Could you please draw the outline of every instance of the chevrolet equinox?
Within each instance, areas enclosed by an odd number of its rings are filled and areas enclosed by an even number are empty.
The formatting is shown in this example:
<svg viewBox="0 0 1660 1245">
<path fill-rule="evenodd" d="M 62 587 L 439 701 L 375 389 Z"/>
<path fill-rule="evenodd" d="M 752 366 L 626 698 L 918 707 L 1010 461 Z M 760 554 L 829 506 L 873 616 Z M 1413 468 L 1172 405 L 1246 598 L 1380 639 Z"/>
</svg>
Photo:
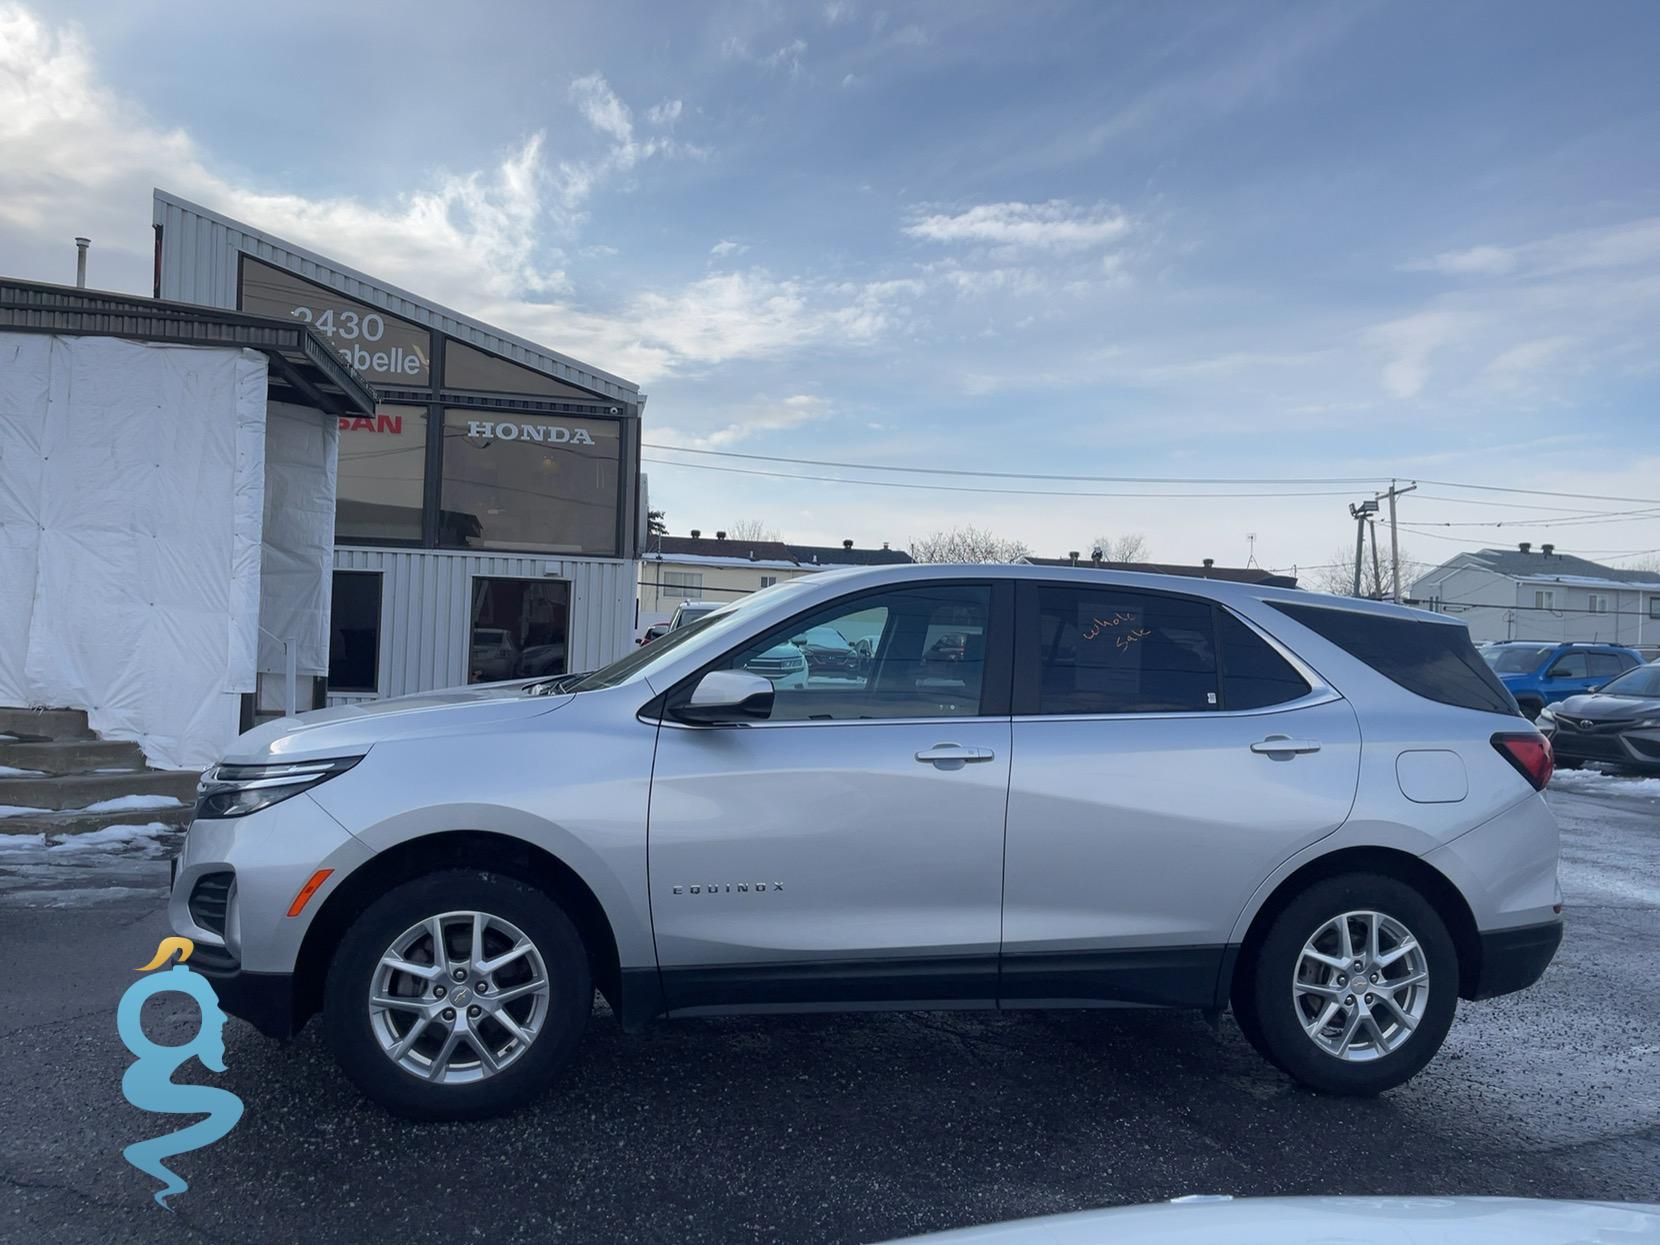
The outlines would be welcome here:
<svg viewBox="0 0 1660 1245">
<path fill-rule="evenodd" d="M 1297 1082 L 1327 1093 L 1374 1094 L 1412 1078 L 1443 1044 L 1458 1002 L 1524 989 L 1540 977 L 1562 937 L 1557 828 L 1543 797 L 1552 753 L 1455 622 L 1402 607 L 1233 583 L 1078 568 L 906 566 L 818 573 L 753 594 L 591 673 L 458 689 L 308 713 L 249 731 L 204 778 L 171 891 L 170 916 L 229 1011 L 282 1038 L 317 1014 L 342 1069 L 369 1097 L 410 1118 L 478 1118 L 524 1104 L 570 1060 L 600 991 L 626 1031 L 663 1017 L 816 1010 L 1169 1006 L 1232 1011 L 1250 1044 Z M 861 657 L 775 683 L 764 656 L 829 627 Z"/>
</svg>

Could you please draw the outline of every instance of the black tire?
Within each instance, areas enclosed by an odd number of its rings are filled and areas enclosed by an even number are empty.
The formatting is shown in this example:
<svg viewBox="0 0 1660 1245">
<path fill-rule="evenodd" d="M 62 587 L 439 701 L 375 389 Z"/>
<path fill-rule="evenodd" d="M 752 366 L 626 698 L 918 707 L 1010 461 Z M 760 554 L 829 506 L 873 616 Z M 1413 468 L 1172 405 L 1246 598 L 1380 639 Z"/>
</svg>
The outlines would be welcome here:
<svg viewBox="0 0 1660 1245">
<path fill-rule="evenodd" d="M 1459 969 L 1456 949 L 1442 919 L 1424 896 L 1409 884 L 1385 875 L 1356 873 L 1317 881 L 1290 902 L 1272 923 L 1248 971 L 1254 1022 L 1273 1062 L 1304 1086 L 1321 1092 L 1367 1097 L 1400 1085 L 1420 1071 L 1436 1055 L 1450 1027 L 1456 1009 Z M 1347 912 L 1379 912 L 1406 926 L 1422 950 L 1428 975 L 1427 1000 L 1415 1027 L 1400 1045 L 1373 1059 L 1360 1062 L 1345 1061 L 1317 1044 L 1307 1031 L 1291 987 L 1306 942 L 1325 924 Z"/>
<path fill-rule="evenodd" d="M 368 1096 L 399 1117 L 431 1121 L 487 1118 L 524 1106 L 548 1087 L 570 1059 L 592 1011 L 593 990 L 586 952 L 577 930 L 561 908 L 543 892 L 507 876 L 474 870 L 454 870 L 430 874 L 397 887 L 371 904 L 346 932 L 333 958 L 325 985 L 324 1035 L 344 1073 Z M 470 1083 L 450 1084 L 428 1081 L 394 1062 L 375 1035 L 367 1002 L 377 966 L 396 938 L 422 921 L 445 913 L 478 911 L 511 923 L 532 942 L 544 962 L 551 987 L 546 1017 L 523 1053 L 494 1074 Z"/>
<path fill-rule="evenodd" d="M 1554 759 L 1554 768 L 1558 770 L 1576 770 L 1583 769 L 1586 763 L 1585 759 L 1573 758 L 1567 758 L 1557 755 Z"/>
<path fill-rule="evenodd" d="M 1240 974 L 1231 997 L 1231 1007 L 1236 1024 L 1247 1041 L 1262 1058 L 1278 1066 L 1277 1059 L 1265 1040 L 1256 1006 L 1251 974 Z"/>
</svg>

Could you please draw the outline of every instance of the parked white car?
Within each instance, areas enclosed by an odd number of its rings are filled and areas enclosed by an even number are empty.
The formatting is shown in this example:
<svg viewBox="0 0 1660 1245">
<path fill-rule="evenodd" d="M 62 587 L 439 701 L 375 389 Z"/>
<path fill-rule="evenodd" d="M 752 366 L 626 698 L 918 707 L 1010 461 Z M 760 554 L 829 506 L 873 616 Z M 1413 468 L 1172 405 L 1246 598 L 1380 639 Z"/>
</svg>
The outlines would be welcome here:
<svg viewBox="0 0 1660 1245">
<path fill-rule="evenodd" d="M 482 1117 L 523 1104 L 568 1062 L 600 990 L 628 1030 L 666 1016 L 845 1008 L 1172 1006 L 1233 1011 L 1252 1044 L 1299 1083 L 1332 1093 L 1371 1094 L 1405 1082 L 1435 1055 L 1458 1002 L 1526 988 L 1542 974 L 1562 936 L 1557 827 L 1542 797 L 1552 753 L 1453 620 L 1408 609 L 1274 588 L 1085 569 L 907 566 L 815 573 L 725 606 L 592 674 L 338 707 L 256 727 L 206 774 L 171 892 L 171 923 L 198 945 L 192 966 L 214 977 L 226 1010 L 286 1036 L 319 1010 L 338 1061 L 364 1091 L 396 1112 L 426 1118 Z M 877 637 L 859 677 L 782 680 L 764 663 L 816 627 L 850 633 Z"/>
</svg>

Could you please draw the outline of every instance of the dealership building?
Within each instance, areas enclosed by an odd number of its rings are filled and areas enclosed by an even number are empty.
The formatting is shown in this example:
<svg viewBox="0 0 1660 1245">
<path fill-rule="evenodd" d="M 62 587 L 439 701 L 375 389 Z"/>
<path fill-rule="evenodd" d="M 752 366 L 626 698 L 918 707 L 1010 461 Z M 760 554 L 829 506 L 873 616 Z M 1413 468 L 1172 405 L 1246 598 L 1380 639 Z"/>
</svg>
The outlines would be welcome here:
<svg viewBox="0 0 1660 1245">
<path fill-rule="evenodd" d="M 350 266 L 159 190 L 154 194 L 157 298 L 301 322 L 325 340 L 376 395 L 374 412 L 340 420 L 327 670 L 326 702 L 338 704 L 473 682 L 595 668 L 626 651 L 633 639 L 637 556 L 644 511 L 639 462 L 642 396 L 636 384 L 434 303 Z"/>
</svg>

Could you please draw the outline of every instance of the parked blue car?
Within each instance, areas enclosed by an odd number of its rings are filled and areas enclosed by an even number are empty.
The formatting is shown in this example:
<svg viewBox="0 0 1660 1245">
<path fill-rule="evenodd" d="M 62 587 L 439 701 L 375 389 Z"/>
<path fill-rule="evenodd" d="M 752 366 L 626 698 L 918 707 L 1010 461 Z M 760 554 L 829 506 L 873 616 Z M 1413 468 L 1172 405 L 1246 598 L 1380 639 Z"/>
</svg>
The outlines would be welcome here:
<svg viewBox="0 0 1660 1245">
<path fill-rule="evenodd" d="M 1585 643 L 1547 643 L 1518 641 L 1487 645 L 1478 650 L 1529 718 L 1536 718 L 1540 709 L 1570 696 L 1582 694 L 1643 663 L 1643 657 L 1634 649 L 1616 645 Z"/>
</svg>

